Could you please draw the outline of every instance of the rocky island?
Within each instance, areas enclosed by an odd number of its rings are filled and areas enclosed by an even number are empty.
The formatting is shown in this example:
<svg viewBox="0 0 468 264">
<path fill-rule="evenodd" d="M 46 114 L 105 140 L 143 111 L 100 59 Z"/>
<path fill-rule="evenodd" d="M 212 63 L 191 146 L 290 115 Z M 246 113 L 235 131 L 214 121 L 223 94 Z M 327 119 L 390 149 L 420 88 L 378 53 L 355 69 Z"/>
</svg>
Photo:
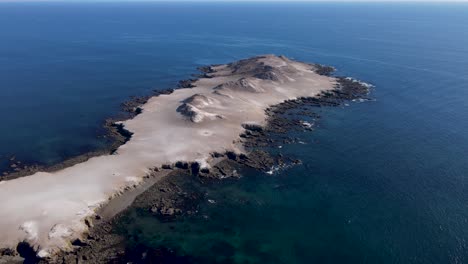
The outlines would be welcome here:
<svg viewBox="0 0 468 264">
<path fill-rule="evenodd" d="M 0 198 L 4 201 L 0 206 L 0 255 L 12 259 L 27 257 L 27 252 L 38 262 L 61 262 L 89 260 L 90 251 L 107 243 L 102 241 L 93 245 L 93 232 L 103 235 L 106 225 L 120 212 L 130 205 L 155 200 L 162 201 L 160 196 L 166 196 L 178 191 L 166 182 L 185 174 L 208 178 L 220 178 L 237 176 L 232 163 L 239 164 L 265 170 L 276 164 L 286 162 L 284 157 L 272 157 L 254 148 L 274 142 L 268 138 L 268 131 L 283 131 L 294 125 L 300 125 L 308 129 L 309 125 L 280 116 L 287 110 L 306 104 L 314 106 L 335 106 L 346 100 L 356 99 L 367 93 L 369 86 L 349 78 L 331 77 L 334 68 L 295 61 L 282 56 L 264 55 L 222 65 L 215 65 L 202 68 L 203 74 L 197 79 L 182 81 L 180 89 L 170 90 L 149 98 L 134 108 L 134 118 L 114 123 L 129 139 L 109 154 L 96 156 L 59 170 L 46 172 L 40 171 L 30 175 L 0 182 Z M 155 202 L 147 209 L 162 217 L 172 217 L 182 212 L 180 208 L 186 201 L 182 198 L 163 203 Z M 66 255 L 77 250 L 87 251 L 82 254 Z M 193 194 L 191 199 L 196 199 L 197 195 Z"/>
</svg>

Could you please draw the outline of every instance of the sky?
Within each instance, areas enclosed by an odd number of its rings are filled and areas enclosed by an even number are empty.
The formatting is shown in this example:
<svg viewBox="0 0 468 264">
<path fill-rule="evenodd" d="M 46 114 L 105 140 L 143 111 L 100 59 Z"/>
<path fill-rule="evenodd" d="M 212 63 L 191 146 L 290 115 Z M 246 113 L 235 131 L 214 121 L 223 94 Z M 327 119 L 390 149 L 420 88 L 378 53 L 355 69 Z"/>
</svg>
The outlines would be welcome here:
<svg viewBox="0 0 468 264">
<path fill-rule="evenodd" d="M 468 0 L 290 0 L 253 0 L 255 1 L 249 0 L 0 0 L 0 2 L 69 2 L 67 1 L 74 2 L 438 2 L 442 3 L 457 2 L 468 2 Z"/>
<path fill-rule="evenodd" d="M 437 2 L 441 3 L 460 2 L 468 2 L 468 0 L 0 0 L 0 2 L 44 2 L 422 2 Z"/>
</svg>

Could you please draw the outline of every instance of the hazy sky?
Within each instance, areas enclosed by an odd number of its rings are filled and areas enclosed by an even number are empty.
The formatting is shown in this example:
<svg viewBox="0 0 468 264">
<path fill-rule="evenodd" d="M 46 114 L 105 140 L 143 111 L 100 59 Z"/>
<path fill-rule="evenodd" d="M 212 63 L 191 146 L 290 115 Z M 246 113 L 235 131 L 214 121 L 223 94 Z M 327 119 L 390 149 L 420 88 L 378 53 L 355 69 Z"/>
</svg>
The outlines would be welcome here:
<svg viewBox="0 0 468 264">
<path fill-rule="evenodd" d="M 0 0 L 0 2 L 422 2 L 437 2 L 441 3 L 460 2 L 468 2 L 468 0 L 252 0 L 191 0 Z"/>
<path fill-rule="evenodd" d="M 468 0 L 252 0 L 192 0 L 0 0 L 0 2 L 47 2 L 51 1 L 60 2 L 65 2 L 69 1 L 76 2 L 135 2 L 198 2 L 438 2 L 442 3 L 457 2 L 468 2 Z"/>
</svg>

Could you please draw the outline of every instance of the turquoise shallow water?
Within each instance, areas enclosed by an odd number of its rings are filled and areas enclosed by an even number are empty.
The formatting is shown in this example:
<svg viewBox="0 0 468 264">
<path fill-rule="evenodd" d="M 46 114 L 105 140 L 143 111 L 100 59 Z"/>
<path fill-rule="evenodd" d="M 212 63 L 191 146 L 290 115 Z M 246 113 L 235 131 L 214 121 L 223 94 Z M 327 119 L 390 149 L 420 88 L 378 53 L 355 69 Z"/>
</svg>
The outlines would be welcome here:
<svg viewBox="0 0 468 264">
<path fill-rule="evenodd" d="M 308 144 L 285 146 L 280 152 L 302 158 L 304 164 L 271 176 L 248 172 L 241 181 L 217 186 L 212 191 L 217 204 L 205 203 L 203 213 L 210 217 L 188 219 L 176 224 L 175 231 L 151 218 L 137 218 L 134 225 L 145 234 L 139 242 L 149 245 L 167 244 L 181 252 L 214 260 L 215 251 L 229 261 L 261 263 L 466 263 L 468 230 L 468 159 L 467 109 L 468 105 L 468 4 L 275 4 L 245 3 L 241 4 L 95 3 L 0 3 L 0 113 L 1 123 L 0 156 L 16 154 L 19 159 L 50 164 L 103 145 L 103 141 L 95 136 L 101 132 L 101 121 L 116 112 L 120 103 L 131 95 L 145 94 L 153 89 L 168 88 L 195 72 L 195 66 L 226 62 L 264 53 L 284 54 L 300 60 L 328 64 L 338 67 L 338 74 L 356 77 L 376 85 L 372 93 L 376 102 L 354 103 L 348 107 L 323 110 L 323 118 L 314 132 L 297 135 Z M 212 248 L 216 241 L 224 247 Z M 247 205 L 238 200 L 252 201 Z"/>
</svg>

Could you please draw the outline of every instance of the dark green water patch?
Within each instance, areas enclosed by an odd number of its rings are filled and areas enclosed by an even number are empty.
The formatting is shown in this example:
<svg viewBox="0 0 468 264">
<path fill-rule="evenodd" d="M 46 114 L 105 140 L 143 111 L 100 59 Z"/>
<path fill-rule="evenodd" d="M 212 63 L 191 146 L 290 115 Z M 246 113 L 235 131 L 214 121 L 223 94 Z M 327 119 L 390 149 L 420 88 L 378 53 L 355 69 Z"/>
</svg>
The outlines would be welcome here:
<svg viewBox="0 0 468 264">
<path fill-rule="evenodd" d="M 120 231 L 129 239 L 129 248 L 135 248 L 143 246 L 150 248 L 166 247 L 183 256 L 191 256 L 193 261 L 201 263 L 288 263 L 335 262 L 348 260 L 363 261 L 363 253 L 350 227 L 350 220 L 343 219 L 324 193 L 314 191 L 315 181 L 313 176 L 300 173 L 301 168 L 294 168 L 272 175 L 250 170 L 243 170 L 244 177 L 236 181 L 221 181 L 207 185 L 197 185 L 198 191 L 206 193 L 206 197 L 201 203 L 196 214 L 183 217 L 171 222 L 161 221 L 145 210 L 133 209 L 122 219 Z"/>
</svg>

